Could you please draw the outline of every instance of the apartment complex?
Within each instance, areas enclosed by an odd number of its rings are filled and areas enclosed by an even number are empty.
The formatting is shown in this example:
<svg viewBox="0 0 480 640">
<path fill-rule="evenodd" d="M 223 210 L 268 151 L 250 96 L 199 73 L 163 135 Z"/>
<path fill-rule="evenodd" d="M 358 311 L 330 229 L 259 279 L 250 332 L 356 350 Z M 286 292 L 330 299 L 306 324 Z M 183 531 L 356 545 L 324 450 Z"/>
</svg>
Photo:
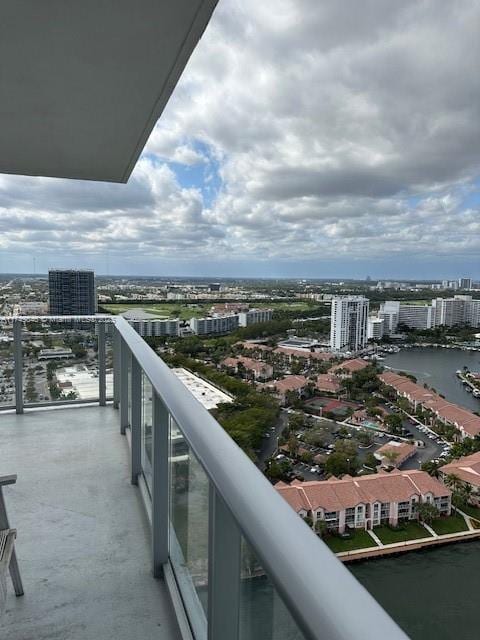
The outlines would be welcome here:
<svg viewBox="0 0 480 640">
<path fill-rule="evenodd" d="M 315 524 L 317 520 L 325 521 L 329 529 L 342 533 L 348 528 L 356 528 L 371 529 L 375 526 L 385 523 L 395 527 L 401 521 L 418 519 L 417 504 L 427 503 L 436 505 L 441 515 L 451 515 L 451 491 L 441 482 L 422 471 L 401 471 L 395 470 L 389 473 L 381 471 L 377 474 L 352 478 L 346 475 L 343 479 L 332 478 L 328 480 L 304 482 L 294 481 L 290 484 L 279 482 L 274 486 L 280 494 L 301 517 L 310 517 Z"/>
<path fill-rule="evenodd" d="M 259 323 L 267 322 L 272 320 L 273 313 L 273 309 L 259 309 L 255 308 L 247 311 L 243 311 L 238 314 L 239 320 L 239 326 L 244 327 L 254 324 Z"/>
<path fill-rule="evenodd" d="M 273 376 L 273 368 L 270 364 L 257 360 L 243 356 L 238 356 L 234 357 L 229 357 L 224 359 L 221 363 L 222 366 L 232 369 L 237 373 L 242 367 L 253 374 L 255 380 L 267 380 Z"/>
<path fill-rule="evenodd" d="M 382 382 L 391 387 L 396 391 L 397 395 L 405 398 L 409 401 L 415 411 L 419 408 L 431 411 L 436 418 L 445 424 L 453 426 L 459 431 L 459 437 L 463 438 L 468 437 L 472 438 L 480 434 L 480 417 L 460 406 L 449 402 L 433 391 L 417 384 L 413 382 L 407 377 L 391 372 L 384 372 L 379 377 Z"/>
<path fill-rule="evenodd" d="M 180 335 L 180 319 L 174 319 L 170 320 L 162 319 L 128 319 L 129 322 L 134 329 L 143 337 L 175 336 Z"/>
<path fill-rule="evenodd" d="M 461 483 L 468 485 L 471 489 L 471 493 L 470 498 L 475 504 L 480 505 L 480 451 L 470 455 L 462 457 L 447 464 L 441 467 L 440 471 L 441 475 L 444 479 L 449 475 L 453 475 L 457 477 Z"/>
<path fill-rule="evenodd" d="M 193 333 L 197 335 L 220 334 L 226 334 L 236 330 L 239 326 L 239 316 L 235 314 L 230 315 L 206 317 L 207 318 L 192 318 L 190 321 L 190 327 Z"/>
<path fill-rule="evenodd" d="M 474 327 L 480 327 L 480 300 L 474 300 L 470 295 L 457 295 L 452 298 L 439 298 L 433 299 L 431 305 L 417 305 L 403 304 L 398 301 L 387 301 L 381 304 L 378 317 L 384 320 L 384 335 L 390 335 L 395 333 L 399 325 L 404 325 L 410 328 L 419 329 L 428 329 L 440 326 L 452 327 L 456 325 L 468 325 Z"/>
<path fill-rule="evenodd" d="M 214 314 L 205 318 L 192 318 L 190 322 L 190 327 L 193 333 L 198 335 L 215 334 L 223 334 L 233 332 L 239 327 L 244 327 L 258 323 L 267 322 L 272 319 L 273 309 L 245 309 L 239 310 L 235 313 L 219 314 Z M 238 308 L 238 303 L 234 304 L 233 308 Z M 220 308 L 228 309 L 227 305 L 224 305 Z"/>
<path fill-rule="evenodd" d="M 372 340 L 381 340 L 384 334 L 384 326 L 385 322 L 383 318 L 378 318 L 374 317 L 368 319 L 367 339 Z"/>
<path fill-rule="evenodd" d="M 96 312 L 96 301 L 94 271 L 88 270 L 49 270 L 49 313 L 52 315 L 94 315 Z"/>
<path fill-rule="evenodd" d="M 368 338 L 368 322 L 369 300 L 362 296 L 335 296 L 332 298 L 331 315 L 331 322 L 330 345 L 331 349 L 335 351 L 347 351 L 356 352 L 366 347 Z"/>
</svg>

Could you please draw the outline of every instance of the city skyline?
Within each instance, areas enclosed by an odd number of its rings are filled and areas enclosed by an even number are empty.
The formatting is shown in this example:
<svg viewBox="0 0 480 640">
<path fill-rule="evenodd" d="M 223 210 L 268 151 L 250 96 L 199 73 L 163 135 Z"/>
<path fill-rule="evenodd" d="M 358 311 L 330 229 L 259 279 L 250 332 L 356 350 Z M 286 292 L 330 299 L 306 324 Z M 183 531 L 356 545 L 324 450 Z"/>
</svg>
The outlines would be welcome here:
<svg viewBox="0 0 480 640">
<path fill-rule="evenodd" d="M 480 100 L 474 51 L 479 6 L 467 0 L 454 4 L 405 2 L 393 7 L 372 0 L 364 7 L 352 2 L 325 2 L 321 12 L 313 2 L 254 3 L 225 0 L 218 7 L 127 185 L 0 175 L 0 270 L 32 271 L 34 257 L 37 271 L 74 264 L 108 274 L 147 274 L 294 277 L 442 278 L 465 272 L 480 279 L 479 167 L 478 154 Z"/>
</svg>

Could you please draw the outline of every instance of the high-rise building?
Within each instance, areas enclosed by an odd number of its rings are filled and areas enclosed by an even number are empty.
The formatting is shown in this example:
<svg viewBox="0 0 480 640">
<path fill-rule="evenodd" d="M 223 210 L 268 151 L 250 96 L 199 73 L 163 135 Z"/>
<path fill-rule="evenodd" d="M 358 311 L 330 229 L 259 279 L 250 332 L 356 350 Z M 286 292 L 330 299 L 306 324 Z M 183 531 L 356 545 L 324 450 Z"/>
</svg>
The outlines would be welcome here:
<svg viewBox="0 0 480 640">
<path fill-rule="evenodd" d="M 472 289 L 472 278 L 465 277 L 459 279 L 459 288 L 461 289 L 468 290 Z"/>
<path fill-rule="evenodd" d="M 380 309 L 378 314 L 379 318 L 384 319 L 384 328 L 383 326 L 384 335 L 391 335 L 396 333 L 399 320 L 400 308 L 400 301 L 386 301 L 380 305 Z"/>
<path fill-rule="evenodd" d="M 94 315 L 96 312 L 96 300 L 94 272 L 90 270 L 49 270 L 49 311 L 51 315 Z"/>
<path fill-rule="evenodd" d="M 330 343 L 332 350 L 339 351 L 357 351 L 366 347 L 368 338 L 367 334 L 369 305 L 369 300 L 362 296 L 334 296 L 332 299 Z"/>
<path fill-rule="evenodd" d="M 368 328 L 367 335 L 368 339 L 377 340 L 381 340 L 384 334 L 384 326 L 385 322 L 383 318 L 375 317 L 368 319 Z"/>
</svg>

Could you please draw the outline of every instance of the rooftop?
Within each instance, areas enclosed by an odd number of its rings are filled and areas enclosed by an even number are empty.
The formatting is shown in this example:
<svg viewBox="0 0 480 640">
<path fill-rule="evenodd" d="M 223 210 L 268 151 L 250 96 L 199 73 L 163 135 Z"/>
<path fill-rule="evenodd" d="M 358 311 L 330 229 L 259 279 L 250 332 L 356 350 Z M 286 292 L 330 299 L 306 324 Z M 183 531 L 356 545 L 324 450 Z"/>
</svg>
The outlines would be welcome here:
<svg viewBox="0 0 480 640">
<path fill-rule="evenodd" d="M 177 377 L 200 403 L 208 410 L 215 408 L 219 403 L 231 403 L 233 398 L 202 378 L 183 368 L 175 368 L 173 371 Z"/>
<path fill-rule="evenodd" d="M 323 481 L 314 481 L 299 483 L 295 481 L 289 485 L 280 481 L 274 486 L 284 498 L 297 512 L 301 509 L 314 511 L 320 507 L 328 511 L 338 511 L 353 507 L 359 504 L 378 502 L 385 503 L 409 500 L 412 495 L 431 493 L 437 497 L 450 495 L 450 490 L 438 480 L 421 471 L 393 471 L 389 473 L 381 473 L 353 478 L 348 476 L 342 479 L 333 478 Z"/>
<path fill-rule="evenodd" d="M 131 640 L 134 636 L 146 640 L 181 639 L 164 583 L 152 577 L 149 550 L 148 522 L 139 495 L 139 489 L 130 483 L 127 440 L 119 434 L 117 413 L 111 407 L 83 407 L 30 411 L 22 415 L 2 414 L 0 431 L 1 473 L 18 473 L 17 484 L 6 488 L 5 497 L 11 525 L 18 530 L 16 546 L 25 592 L 24 597 L 16 598 L 9 583 L 6 612 L 1 622 L 4 635 L 11 640 L 108 640 Z"/>
</svg>

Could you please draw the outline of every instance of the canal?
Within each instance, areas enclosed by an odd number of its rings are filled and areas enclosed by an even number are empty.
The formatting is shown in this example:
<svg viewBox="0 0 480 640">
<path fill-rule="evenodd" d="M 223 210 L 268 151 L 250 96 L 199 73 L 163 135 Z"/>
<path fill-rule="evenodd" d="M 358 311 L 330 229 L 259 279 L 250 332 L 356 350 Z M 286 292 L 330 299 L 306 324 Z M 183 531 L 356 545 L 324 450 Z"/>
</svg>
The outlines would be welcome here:
<svg viewBox="0 0 480 640">
<path fill-rule="evenodd" d="M 357 578 L 413 640 L 470 640 L 480 637 L 478 599 L 480 583 L 480 541 L 454 544 L 434 549 L 419 551 L 377 560 L 366 561 L 348 567 Z"/>
<path fill-rule="evenodd" d="M 472 371 L 480 371 L 480 352 L 464 351 L 460 349 L 451 349 L 429 347 L 425 348 L 418 348 L 404 349 L 397 353 L 387 355 L 381 365 L 397 371 L 404 371 L 415 376 L 420 384 L 426 383 L 444 396 L 448 401 L 453 402 L 474 411 L 480 411 L 480 399 L 473 397 L 471 393 L 467 392 L 464 386 L 456 375 L 456 371 L 466 366 Z"/>
</svg>

